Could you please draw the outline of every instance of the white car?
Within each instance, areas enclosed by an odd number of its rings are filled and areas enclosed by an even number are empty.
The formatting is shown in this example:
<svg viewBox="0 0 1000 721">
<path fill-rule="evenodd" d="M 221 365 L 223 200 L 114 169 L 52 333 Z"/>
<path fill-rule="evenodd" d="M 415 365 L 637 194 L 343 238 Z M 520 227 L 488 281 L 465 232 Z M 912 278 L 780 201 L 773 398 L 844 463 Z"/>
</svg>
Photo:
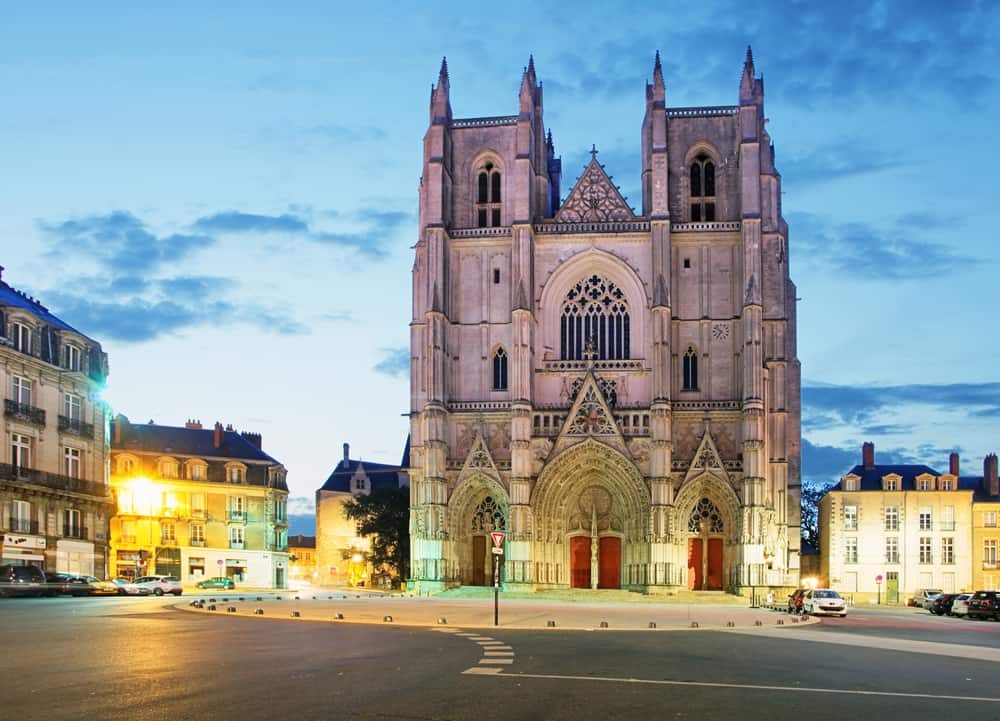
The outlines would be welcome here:
<svg viewBox="0 0 1000 721">
<path fill-rule="evenodd" d="M 152 594 L 157 596 L 161 596 L 168 593 L 178 596 L 182 594 L 183 588 L 178 576 L 153 575 L 138 578 L 134 583 L 136 587 L 149 589 Z"/>
<path fill-rule="evenodd" d="M 150 588 L 143 586 L 139 586 L 125 578 L 116 578 L 111 580 L 111 583 L 115 585 L 119 595 L 149 595 L 153 592 Z"/>
<path fill-rule="evenodd" d="M 828 614 L 846 617 L 846 602 L 836 591 L 829 589 L 813 589 L 804 594 L 802 606 L 803 613 L 814 615 Z"/>
<path fill-rule="evenodd" d="M 968 618 L 969 600 L 973 595 L 970 593 L 964 593 L 959 595 L 954 599 L 950 613 L 954 616 L 962 616 Z"/>
</svg>

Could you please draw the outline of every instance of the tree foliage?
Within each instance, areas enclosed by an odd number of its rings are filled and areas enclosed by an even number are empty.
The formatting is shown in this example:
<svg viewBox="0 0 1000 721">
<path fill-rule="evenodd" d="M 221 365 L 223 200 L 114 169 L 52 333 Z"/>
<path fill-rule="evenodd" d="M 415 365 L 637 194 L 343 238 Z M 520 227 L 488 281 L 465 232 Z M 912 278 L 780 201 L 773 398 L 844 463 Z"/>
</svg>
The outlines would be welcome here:
<svg viewBox="0 0 1000 721">
<path fill-rule="evenodd" d="M 358 534 L 371 539 L 371 552 L 369 558 L 376 569 L 387 564 L 402 580 L 409 576 L 410 539 L 409 534 L 409 488 L 383 487 L 375 489 L 369 494 L 359 494 L 344 504 L 344 515 L 358 524 Z"/>
<path fill-rule="evenodd" d="M 828 484 L 807 483 L 802 484 L 801 493 L 801 536 L 803 541 L 818 550 L 820 546 L 819 511 L 819 502 L 832 486 Z"/>
</svg>

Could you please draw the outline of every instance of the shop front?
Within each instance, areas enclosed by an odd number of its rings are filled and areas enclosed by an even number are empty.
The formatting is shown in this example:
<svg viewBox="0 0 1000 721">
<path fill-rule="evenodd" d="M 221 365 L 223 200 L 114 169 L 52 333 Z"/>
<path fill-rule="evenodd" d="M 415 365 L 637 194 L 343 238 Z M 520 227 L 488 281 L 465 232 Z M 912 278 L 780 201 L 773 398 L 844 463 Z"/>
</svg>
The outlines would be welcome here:
<svg viewBox="0 0 1000 721">
<path fill-rule="evenodd" d="M 45 553 L 46 543 L 45 538 L 41 536 L 8 533 L 3 535 L 3 542 L 0 563 L 16 565 L 35 565 L 41 568 L 45 567 Z"/>
</svg>

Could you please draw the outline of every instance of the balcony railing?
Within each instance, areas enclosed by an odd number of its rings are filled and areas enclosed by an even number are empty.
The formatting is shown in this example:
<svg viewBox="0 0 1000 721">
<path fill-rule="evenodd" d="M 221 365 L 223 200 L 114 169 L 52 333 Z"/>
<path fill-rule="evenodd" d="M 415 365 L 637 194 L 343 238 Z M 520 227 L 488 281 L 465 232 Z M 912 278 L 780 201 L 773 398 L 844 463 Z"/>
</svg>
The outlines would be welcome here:
<svg viewBox="0 0 1000 721">
<path fill-rule="evenodd" d="M 22 403 L 9 399 L 4 399 L 4 416 L 15 418 L 40 426 L 45 426 L 46 420 L 46 415 L 45 410 L 31 405 Z"/>
<path fill-rule="evenodd" d="M 982 564 L 982 570 L 997 570 L 1000 565 L 995 561 L 992 562 L 988 561 L 984 561 Z"/>
<path fill-rule="evenodd" d="M 137 539 L 135 535 L 122 535 L 120 538 L 120 543 L 126 545 L 132 545 L 136 544 Z"/>
<path fill-rule="evenodd" d="M 190 545 L 193 546 L 204 547 L 205 545 L 205 540 L 201 540 L 191 539 L 190 541 Z"/>
<path fill-rule="evenodd" d="M 84 437 L 93 437 L 94 433 L 94 425 L 76 418 L 72 418 L 62 415 L 58 415 L 58 430 L 64 432 L 75 434 Z"/>
<path fill-rule="evenodd" d="M 176 538 L 161 538 L 161 546 L 178 546 Z"/>
<path fill-rule="evenodd" d="M 245 546 L 244 542 L 230 541 L 229 547 L 232 549 L 243 550 Z"/>
<path fill-rule="evenodd" d="M 75 526 L 73 527 L 65 528 L 62 535 L 66 538 L 85 540 L 89 538 L 87 527 L 81 526 Z"/>
<path fill-rule="evenodd" d="M 18 518 L 12 518 L 8 520 L 7 531 L 16 533 L 37 534 L 38 532 L 38 521 L 34 520 Z"/>
<path fill-rule="evenodd" d="M 229 510 L 227 514 L 228 521 L 242 521 L 246 523 L 248 514 L 244 511 Z"/>
<path fill-rule="evenodd" d="M 0 479 L 10 480 L 44 486 L 56 490 L 76 492 L 104 498 L 109 498 L 109 491 L 103 483 L 76 478 L 8 464 L 0 464 Z"/>
<path fill-rule="evenodd" d="M 205 509 L 201 508 L 192 508 L 189 515 L 193 518 L 203 519 L 206 517 L 206 513 Z"/>
</svg>

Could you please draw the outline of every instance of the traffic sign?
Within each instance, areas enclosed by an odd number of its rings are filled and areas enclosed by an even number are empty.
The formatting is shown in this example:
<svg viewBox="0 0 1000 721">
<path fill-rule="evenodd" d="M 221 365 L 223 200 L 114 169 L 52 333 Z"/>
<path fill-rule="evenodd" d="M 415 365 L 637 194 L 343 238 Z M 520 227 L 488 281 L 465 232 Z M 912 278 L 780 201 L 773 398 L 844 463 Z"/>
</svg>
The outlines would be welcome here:
<svg viewBox="0 0 1000 721">
<path fill-rule="evenodd" d="M 505 532 L 495 531 L 490 534 L 495 548 L 502 548 L 505 538 Z"/>
<path fill-rule="evenodd" d="M 495 548 L 491 549 L 493 554 L 498 556 L 503 555 L 503 548 L 499 547 L 493 547 Z"/>
<path fill-rule="evenodd" d="M 884 577 L 880 574 L 878 575 L 877 575 L 875 579 L 877 584 L 879 584 L 882 582 L 883 578 Z"/>
</svg>

